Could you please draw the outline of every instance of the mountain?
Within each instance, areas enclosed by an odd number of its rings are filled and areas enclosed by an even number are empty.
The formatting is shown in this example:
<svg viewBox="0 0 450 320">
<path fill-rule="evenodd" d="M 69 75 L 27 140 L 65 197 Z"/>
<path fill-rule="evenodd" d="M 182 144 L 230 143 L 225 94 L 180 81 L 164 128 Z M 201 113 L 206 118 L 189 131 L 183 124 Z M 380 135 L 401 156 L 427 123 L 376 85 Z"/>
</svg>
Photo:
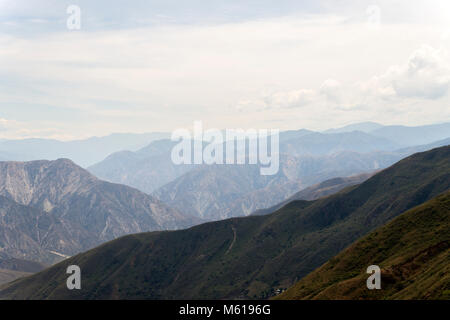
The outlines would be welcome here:
<svg viewBox="0 0 450 320">
<path fill-rule="evenodd" d="M 247 216 L 258 210 L 269 208 L 286 203 L 291 196 L 303 189 L 332 178 L 339 177 L 346 177 L 379 170 L 387 167 L 405 157 L 417 152 L 421 152 L 450 144 L 450 138 L 429 144 L 385 152 L 381 151 L 366 153 L 343 151 L 328 155 L 316 156 L 306 155 L 300 156 L 280 155 L 280 170 L 275 176 L 261 177 L 255 165 L 235 166 L 202 166 L 190 171 L 155 191 L 153 195 L 169 205 L 192 215 L 210 220 L 215 220 L 233 217 Z"/>
<path fill-rule="evenodd" d="M 192 165 L 175 165 L 171 160 L 171 150 L 176 143 L 169 140 L 160 140 L 153 142 L 147 146 L 135 152 L 125 151 L 115 153 L 109 156 L 104 160 L 88 168 L 91 173 L 100 178 L 109 181 L 128 185 L 137 188 L 143 192 L 150 193 L 154 191 L 158 188 L 172 181 L 195 167 Z"/>
<path fill-rule="evenodd" d="M 146 147 L 134 152 L 128 151 L 116 152 L 100 162 L 87 168 L 90 172 L 98 177 L 107 181 L 129 185 L 147 193 L 151 193 L 197 167 L 193 165 L 174 165 L 171 159 L 171 150 L 177 143 L 169 140 L 153 141 Z M 378 151 L 389 151 L 401 147 L 387 139 L 377 137 L 361 132 L 329 134 L 324 134 L 302 129 L 302 130 L 280 132 L 280 152 L 289 156 L 321 156 L 330 155 L 344 151 L 350 151 L 362 153 Z"/>
<path fill-rule="evenodd" d="M 450 191 L 406 212 L 384 226 L 379 228 L 354 244 L 300 281 L 276 299 L 429 299 L 450 299 Z M 374 264 L 381 267 L 381 290 L 368 290 L 366 286 L 367 275 L 366 271 L 367 267 Z"/>
<path fill-rule="evenodd" d="M 0 237 L 5 238 L 0 243 L 3 252 L 7 252 L 10 256 L 45 262 L 52 262 L 49 255 L 69 256 L 125 234 L 156 230 L 178 229 L 188 227 L 199 221 L 166 206 L 158 200 L 133 188 L 101 181 L 68 159 L 60 159 L 55 161 L 9 162 L 0 162 L 0 204 L 1 212 Z"/>
<path fill-rule="evenodd" d="M 348 177 L 343 177 L 333 178 L 304 189 L 298 192 L 282 202 L 272 207 L 265 209 L 261 209 L 256 211 L 251 215 L 264 215 L 272 213 L 280 209 L 291 202 L 301 200 L 311 201 L 334 194 L 338 192 L 347 187 L 359 184 L 363 182 L 368 179 L 376 173 L 364 173 Z"/>
<path fill-rule="evenodd" d="M 0 285 L 10 282 L 18 278 L 30 275 L 37 272 L 42 271 L 46 266 L 40 263 L 36 262 L 13 258 L 9 258 L 1 259 L 0 257 Z"/>
<path fill-rule="evenodd" d="M 314 133 L 316 132 L 304 129 L 299 129 L 301 130 L 292 130 L 284 131 L 280 132 L 280 136 L 279 138 L 280 142 L 282 142 L 294 139 L 300 138 L 307 135 Z"/>
<path fill-rule="evenodd" d="M 366 153 L 378 151 L 392 151 L 401 147 L 402 145 L 392 141 L 387 137 L 380 137 L 370 134 L 358 131 L 352 131 L 354 132 L 332 133 L 312 133 L 293 139 L 286 140 L 280 143 L 280 153 L 288 154 L 293 156 L 312 155 L 316 156 L 325 155 L 329 155 L 344 151 L 351 151 L 361 153 Z"/>
<path fill-rule="evenodd" d="M 77 248 L 82 249 L 74 241 L 70 239 L 71 233 L 79 230 L 69 225 L 65 225 L 50 213 L 27 206 L 21 205 L 5 197 L 0 196 L 0 262 L 8 260 L 13 257 L 22 259 L 37 260 L 44 262 L 51 263 L 60 259 L 51 251 L 57 252 L 60 245 L 59 243 L 64 244 L 64 249 L 69 248 L 73 250 Z M 4 263 L 0 263 L 0 269 L 10 269 Z M 15 268 L 15 271 L 24 271 Z"/>
<path fill-rule="evenodd" d="M 450 137 L 450 123 L 444 123 L 438 124 L 416 127 L 398 126 L 385 126 L 370 132 L 370 134 L 379 137 L 388 139 L 400 145 L 405 146 L 411 146 L 425 144 L 429 144 L 435 141 L 445 139 Z"/>
<path fill-rule="evenodd" d="M 397 152 L 403 154 L 407 154 L 409 155 L 415 153 L 422 152 L 436 148 L 442 147 L 445 146 L 450 145 L 450 137 L 445 139 L 433 142 L 428 144 L 409 147 L 404 148 L 397 150 Z"/>
<path fill-rule="evenodd" d="M 123 237 L 66 260 L 33 276 L 18 280 L 0 289 L 0 298 L 15 299 L 210 299 L 237 298 L 265 298 L 271 296 L 276 288 L 289 287 L 337 254 L 353 242 L 408 210 L 429 200 L 450 189 L 450 147 L 443 147 L 409 157 L 375 175 L 360 185 L 349 187 L 336 194 L 310 202 L 306 201 L 294 201 L 271 215 L 231 219 L 203 224 L 186 230 L 145 233 Z M 66 287 L 66 269 L 68 265 L 79 265 L 83 273 L 82 290 L 69 291 Z"/>
<path fill-rule="evenodd" d="M 104 180 L 128 185 L 155 196 L 162 201 L 179 210 L 203 219 L 214 220 L 235 217 L 246 216 L 257 210 L 271 207 L 285 200 L 295 193 L 312 185 L 331 178 L 347 176 L 384 168 L 415 152 L 427 150 L 443 144 L 428 145 L 398 149 L 401 145 L 388 139 L 359 131 L 345 132 L 354 129 L 376 129 L 382 126 L 372 123 L 350 125 L 334 133 L 320 133 L 307 130 L 287 131 L 280 133 L 281 170 L 277 175 L 270 177 L 261 177 L 255 165 L 239 166 L 174 165 L 171 159 L 171 150 L 176 143 L 169 140 L 154 141 L 146 147 L 135 152 L 125 151 L 112 154 L 103 161 L 88 168 L 91 173 Z"/>
<path fill-rule="evenodd" d="M 8 283 L 20 278 L 31 275 L 31 273 L 16 271 L 4 269 L 0 269 L 0 285 Z"/>
<path fill-rule="evenodd" d="M 383 125 L 373 122 L 360 122 L 362 123 L 357 123 L 348 125 L 343 127 L 333 129 L 329 129 L 323 132 L 326 133 L 339 133 L 348 132 L 359 131 L 367 133 L 371 133 L 370 132 L 383 127 Z"/>
<path fill-rule="evenodd" d="M 112 154 L 103 161 L 87 168 L 92 174 L 107 181 L 129 185 L 154 196 L 178 210 L 203 219 L 214 220 L 232 217 L 246 216 L 257 210 L 270 207 L 285 200 L 290 196 L 302 189 L 331 178 L 342 176 L 348 176 L 383 168 L 396 162 L 404 156 L 389 151 L 399 146 L 387 139 L 377 137 L 361 132 L 325 134 L 304 130 L 280 132 L 281 171 L 273 177 L 262 177 L 256 165 L 217 165 L 213 166 L 203 165 L 174 165 L 171 159 L 171 150 L 176 143 L 169 140 L 154 141 L 150 145 L 135 152 L 125 151 Z"/>
<path fill-rule="evenodd" d="M 20 259 L 14 258 L 9 258 L 7 259 L 0 259 L 0 269 L 31 273 L 35 273 L 41 271 L 46 268 L 46 265 L 37 262 Z"/>
<path fill-rule="evenodd" d="M 183 175 L 152 193 L 156 197 L 170 206 L 191 215 L 210 220 L 216 220 L 234 217 L 247 216 L 257 210 L 271 207 L 285 200 L 300 190 L 334 177 L 354 175 L 387 167 L 402 158 L 401 154 L 379 152 L 368 154 L 363 154 L 351 152 L 342 152 L 329 156 L 304 156 L 296 157 L 285 155 L 280 155 L 280 171 L 274 176 L 260 176 L 259 165 L 222 165 L 202 166 Z"/>
<path fill-rule="evenodd" d="M 46 159 L 47 160 L 55 160 L 61 158 L 69 158 L 79 165 L 86 167 L 102 160 L 111 153 L 123 150 L 136 150 L 148 144 L 152 141 L 166 138 L 170 135 L 167 133 L 154 133 L 138 134 L 116 133 L 103 137 L 93 137 L 85 140 L 63 141 L 47 139 L 29 139 L 0 141 L 0 158 L 2 158 L 1 154 L 5 154 L 4 160 L 25 161 Z"/>
</svg>

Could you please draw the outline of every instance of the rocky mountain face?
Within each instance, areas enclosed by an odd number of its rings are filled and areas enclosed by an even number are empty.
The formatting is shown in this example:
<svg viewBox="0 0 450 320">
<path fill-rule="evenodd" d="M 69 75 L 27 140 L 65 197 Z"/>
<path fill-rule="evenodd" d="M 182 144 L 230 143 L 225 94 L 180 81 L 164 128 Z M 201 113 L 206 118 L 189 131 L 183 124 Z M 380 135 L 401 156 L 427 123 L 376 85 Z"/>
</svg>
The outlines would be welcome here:
<svg viewBox="0 0 450 320">
<path fill-rule="evenodd" d="M 28 206 L 21 205 L 6 197 L 0 196 L 0 259 L 4 260 L 11 257 L 32 260 L 47 262 L 57 261 L 59 257 L 51 253 L 59 251 L 74 252 L 83 248 L 75 239 L 71 239 L 71 235 L 80 230 L 75 228 L 70 224 L 65 224 L 60 220 L 50 213 Z M 87 232 L 83 234 L 87 237 Z"/>
<path fill-rule="evenodd" d="M 448 191 L 450 187 L 450 147 L 444 147 L 411 156 L 380 172 L 359 185 L 347 188 L 333 195 L 313 201 L 293 201 L 273 214 L 206 223 L 189 229 L 170 232 L 155 232 L 126 236 L 64 261 L 40 273 L 0 288 L 0 298 L 13 299 L 234 299 L 242 298 L 259 299 L 270 297 L 277 288 L 287 288 L 326 262 L 360 238 L 391 221 L 403 213 Z M 83 271 L 83 290 L 68 291 L 66 285 L 66 267 L 73 264 L 79 265 Z M 413 243 L 393 241 L 360 252 L 379 254 L 380 258 L 395 260 L 397 251 L 390 251 L 391 246 L 412 248 Z M 445 223 L 438 218 L 427 231 L 429 235 L 439 232 L 436 239 L 449 240 Z M 414 221 L 425 222 L 426 218 L 400 224 L 391 234 L 398 238 L 406 227 L 414 229 L 422 226 Z M 446 269 L 439 267 L 432 278 L 440 282 Z M 431 255 L 426 254 L 413 261 L 419 263 Z M 445 260 L 438 259 L 439 266 L 446 267 Z"/>
<path fill-rule="evenodd" d="M 259 165 L 229 165 L 203 166 L 189 172 L 155 191 L 153 195 L 170 206 L 177 209 L 204 219 L 215 220 L 236 217 L 247 216 L 257 210 L 271 207 L 284 201 L 297 192 L 303 189 L 331 178 L 349 176 L 372 171 L 387 167 L 402 158 L 403 154 L 387 152 L 377 152 L 366 154 L 351 152 L 342 152 L 329 156 L 305 156 L 297 157 L 286 155 L 280 155 L 280 171 L 274 176 L 260 176 Z"/>
<path fill-rule="evenodd" d="M 11 256 L 47 262 L 51 261 L 50 255 L 69 256 L 125 234 L 156 230 L 178 229 L 188 227 L 199 221 L 170 208 L 153 197 L 126 186 L 101 181 L 66 158 L 54 161 L 10 162 L 0 162 L 0 205 L 2 205 L 2 239 L 0 246 Z"/>
</svg>

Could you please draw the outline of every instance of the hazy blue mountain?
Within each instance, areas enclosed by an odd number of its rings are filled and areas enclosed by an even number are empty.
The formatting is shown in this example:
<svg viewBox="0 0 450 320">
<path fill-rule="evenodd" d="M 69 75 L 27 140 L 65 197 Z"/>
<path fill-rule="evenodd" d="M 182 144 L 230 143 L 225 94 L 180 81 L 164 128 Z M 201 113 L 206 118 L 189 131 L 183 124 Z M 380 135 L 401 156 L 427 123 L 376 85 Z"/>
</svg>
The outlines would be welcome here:
<svg viewBox="0 0 450 320">
<path fill-rule="evenodd" d="M 100 161 L 112 153 L 122 150 L 136 150 L 148 144 L 152 141 L 169 137 L 169 133 L 153 133 L 139 134 L 117 133 L 102 137 L 94 137 L 84 140 L 62 141 L 47 139 L 37 139 L 7 140 L 0 143 L 0 157 L 5 154 L 5 160 L 25 161 L 46 159 L 47 160 L 55 160 L 61 158 L 69 158 L 79 165 L 85 167 L 91 165 Z"/>
<path fill-rule="evenodd" d="M 383 127 L 383 125 L 373 122 L 360 122 L 362 123 L 357 123 L 348 125 L 343 127 L 325 130 L 324 133 L 339 133 L 348 132 L 359 131 L 367 133 L 371 133 L 370 132 Z"/>
<path fill-rule="evenodd" d="M 404 148 L 397 150 L 397 152 L 407 154 L 411 154 L 419 152 L 421 152 L 444 146 L 450 145 L 450 137 L 445 139 L 437 141 L 427 144 L 409 147 Z"/>
<path fill-rule="evenodd" d="M 366 133 L 358 131 L 352 131 L 354 132 L 335 133 L 331 134 L 317 133 L 310 133 L 297 138 L 286 140 L 280 143 L 280 152 L 283 153 L 295 156 L 308 155 L 328 155 L 342 151 L 351 151 L 363 153 L 378 151 L 391 151 L 400 148 L 402 145 L 391 141 L 387 138 L 379 137 Z"/>
<path fill-rule="evenodd" d="M 316 132 L 304 129 L 299 129 L 301 130 L 291 130 L 280 132 L 280 142 L 284 142 L 285 141 L 299 138 Z"/>
<path fill-rule="evenodd" d="M 171 160 L 171 150 L 176 143 L 169 140 L 159 140 L 151 143 L 147 146 L 135 152 L 125 151 L 115 153 L 109 156 L 104 160 L 88 168 L 91 173 L 100 178 L 109 181 L 128 185 L 137 188 L 143 192 L 150 193 L 179 177 L 196 167 L 192 165 L 175 165 Z"/>
<path fill-rule="evenodd" d="M 438 124 L 416 127 L 398 126 L 385 126 L 370 132 L 371 134 L 376 136 L 385 138 L 395 142 L 400 145 L 405 146 L 413 146 L 432 143 L 432 142 L 448 138 L 450 137 L 450 123 L 444 123 Z"/>
</svg>

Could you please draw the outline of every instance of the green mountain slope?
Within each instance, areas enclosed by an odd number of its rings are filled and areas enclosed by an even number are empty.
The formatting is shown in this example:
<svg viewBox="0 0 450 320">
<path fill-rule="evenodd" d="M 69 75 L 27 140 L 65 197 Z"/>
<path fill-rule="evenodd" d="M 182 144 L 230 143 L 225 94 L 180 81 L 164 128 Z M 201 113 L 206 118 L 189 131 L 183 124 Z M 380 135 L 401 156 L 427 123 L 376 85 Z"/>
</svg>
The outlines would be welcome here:
<svg viewBox="0 0 450 320">
<path fill-rule="evenodd" d="M 366 236 L 310 274 L 284 293 L 278 296 L 277 299 L 450 299 L 450 191 L 440 196 L 404 213 L 389 223 Z M 368 290 L 365 282 L 369 276 L 366 272 L 367 267 L 374 264 L 381 267 L 381 290 Z"/>
<path fill-rule="evenodd" d="M 265 298 L 271 296 L 274 290 L 281 287 L 289 287 L 337 254 L 356 240 L 411 208 L 421 204 L 450 189 L 450 146 L 414 155 L 377 174 L 360 185 L 348 188 L 334 195 L 311 202 L 301 201 L 292 202 L 271 215 L 242 218 L 204 224 L 187 230 L 149 233 L 127 236 L 71 258 L 38 274 L 19 280 L 0 290 L 0 298 L 26 299 L 105 299 L 109 298 L 134 299 L 174 299 Z M 72 264 L 79 265 L 82 270 L 82 290 L 69 292 L 66 288 L 66 267 Z"/>
</svg>

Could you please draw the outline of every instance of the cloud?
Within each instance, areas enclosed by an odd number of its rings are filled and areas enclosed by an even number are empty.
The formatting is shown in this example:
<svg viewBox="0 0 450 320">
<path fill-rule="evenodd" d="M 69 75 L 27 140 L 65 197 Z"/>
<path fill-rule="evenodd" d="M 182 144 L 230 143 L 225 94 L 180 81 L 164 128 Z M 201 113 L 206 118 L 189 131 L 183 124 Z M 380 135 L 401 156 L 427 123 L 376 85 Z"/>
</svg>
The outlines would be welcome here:
<svg viewBox="0 0 450 320">
<path fill-rule="evenodd" d="M 35 123 L 32 125 L 29 123 L 13 120 L 2 118 L 0 118 L 0 139 L 23 139 L 27 138 L 40 137 L 52 139 L 66 140 L 70 140 L 76 137 L 68 135 L 60 128 L 58 128 L 52 124 L 48 123 Z"/>
<path fill-rule="evenodd" d="M 446 96 L 450 88 L 450 69 L 445 51 L 436 49 L 427 45 L 423 45 L 412 53 L 406 63 L 389 67 L 385 73 L 377 75 L 366 81 L 361 81 L 351 84 L 344 84 L 334 79 L 327 79 L 316 89 L 303 89 L 274 92 L 261 98 L 241 100 L 237 104 L 237 110 L 244 110 L 252 107 L 256 110 L 302 108 L 309 106 L 314 107 L 329 107 L 342 110 L 351 110 L 357 108 L 364 108 L 368 106 L 379 106 L 386 102 L 397 102 L 412 99 L 437 100 Z"/>
<path fill-rule="evenodd" d="M 20 125 L 18 122 L 9 120 L 2 118 L 0 118 L 0 132 L 6 132 L 11 130 L 20 127 Z"/>
<path fill-rule="evenodd" d="M 414 52 L 406 65 L 399 67 L 393 68 L 387 76 L 391 81 L 393 89 L 399 97 L 413 98 L 415 97 L 427 99 L 438 99 L 444 96 L 448 91 L 450 87 L 450 70 L 448 62 L 443 57 L 443 53 L 429 46 L 424 46 Z"/>
</svg>

